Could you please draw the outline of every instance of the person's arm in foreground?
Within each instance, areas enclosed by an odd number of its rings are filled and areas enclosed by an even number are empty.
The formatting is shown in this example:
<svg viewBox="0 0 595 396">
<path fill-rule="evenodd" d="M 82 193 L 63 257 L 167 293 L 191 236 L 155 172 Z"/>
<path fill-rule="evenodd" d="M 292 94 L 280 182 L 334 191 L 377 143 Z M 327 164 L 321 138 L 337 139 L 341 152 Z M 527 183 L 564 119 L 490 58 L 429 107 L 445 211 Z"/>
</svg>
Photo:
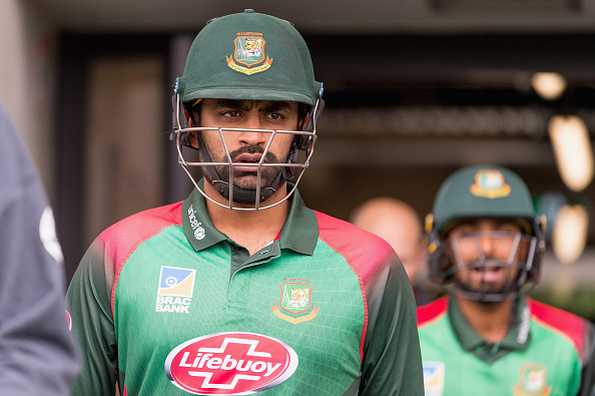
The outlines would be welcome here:
<svg viewBox="0 0 595 396">
<path fill-rule="evenodd" d="M 55 237 L 54 220 L 36 171 L 24 150 L 23 146 L 5 115 L 0 108 L 0 248 L 0 394 L 15 396 L 45 395 L 66 395 L 78 368 L 75 350 L 65 320 L 64 289 L 64 278 L 61 249 Z"/>
</svg>

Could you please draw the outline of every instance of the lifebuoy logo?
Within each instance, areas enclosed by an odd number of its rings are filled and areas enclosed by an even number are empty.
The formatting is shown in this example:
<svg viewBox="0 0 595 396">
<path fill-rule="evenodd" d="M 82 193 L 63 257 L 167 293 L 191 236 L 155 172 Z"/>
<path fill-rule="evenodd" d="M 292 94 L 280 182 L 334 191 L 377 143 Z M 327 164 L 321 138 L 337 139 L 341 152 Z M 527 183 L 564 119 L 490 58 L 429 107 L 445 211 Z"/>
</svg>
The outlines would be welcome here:
<svg viewBox="0 0 595 396">
<path fill-rule="evenodd" d="M 280 384 L 292 376 L 297 368 L 299 363 L 298 355 L 291 347 L 281 341 L 271 337 L 255 333 L 239 332 L 213 334 L 193 339 L 185 342 L 175 348 L 168 354 L 165 364 L 165 370 L 172 383 L 187 392 L 199 395 L 244 395 L 251 394 L 271 388 Z"/>
</svg>

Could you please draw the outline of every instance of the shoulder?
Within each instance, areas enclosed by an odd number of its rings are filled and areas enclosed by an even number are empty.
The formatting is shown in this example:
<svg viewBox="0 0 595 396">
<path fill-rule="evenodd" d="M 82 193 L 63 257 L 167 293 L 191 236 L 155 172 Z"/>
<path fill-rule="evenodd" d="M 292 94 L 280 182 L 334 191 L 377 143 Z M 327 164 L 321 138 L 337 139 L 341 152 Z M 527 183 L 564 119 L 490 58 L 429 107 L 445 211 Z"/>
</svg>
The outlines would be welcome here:
<svg viewBox="0 0 595 396">
<path fill-rule="evenodd" d="M 137 248 L 145 241 L 156 235 L 161 231 L 169 226 L 181 224 L 181 217 L 182 201 L 172 204 L 150 209 L 134 214 L 117 222 L 102 232 L 96 239 L 90 249 L 91 254 L 104 270 L 102 274 L 111 274 L 107 280 L 107 284 L 111 284 L 110 298 L 112 311 L 114 310 L 116 286 L 119 280 L 119 275 L 128 259 Z"/>
<path fill-rule="evenodd" d="M 145 240 L 150 238 L 169 226 L 176 225 L 181 225 L 182 220 L 181 218 L 182 202 L 179 202 L 167 205 L 142 211 L 127 217 L 115 223 L 103 231 L 96 239 L 105 247 L 113 249 L 124 250 L 130 250 Z"/>
<path fill-rule="evenodd" d="M 332 249 L 343 256 L 347 262 L 360 277 L 365 285 L 377 273 L 383 269 L 387 268 L 398 261 L 395 253 L 388 243 L 381 238 L 373 234 L 363 230 L 353 224 L 317 211 L 314 211 L 318 224 L 319 238 Z"/>
<path fill-rule="evenodd" d="M 448 308 L 448 297 L 444 296 L 428 304 L 421 306 L 417 308 L 417 323 L 418 327 L 422 327 L 429 324 L 442 317 L 447 312 Z"/>
<path fill-rule="evenodd" d="M 532 318 L 539 323 L 571 341 L 582 360 L 586 356 L 588 343 L 588 339 L 592 337 L 593 331 L 591 324 L 581 317 L 566 311 L 535 300 L 529 299 L 528 304 Z"/>
<path fill-rule="evenodd" d="M 381 257 L 394 255 L 395 253 L 388 243 L 381 238 L 358 227 L 348 222 L 317 211 L 314 211 L 318 224 L 320 238 L 334 248 L 339 249 L 343 252 L 351 254 L 372 255 Z"/>
</svg>

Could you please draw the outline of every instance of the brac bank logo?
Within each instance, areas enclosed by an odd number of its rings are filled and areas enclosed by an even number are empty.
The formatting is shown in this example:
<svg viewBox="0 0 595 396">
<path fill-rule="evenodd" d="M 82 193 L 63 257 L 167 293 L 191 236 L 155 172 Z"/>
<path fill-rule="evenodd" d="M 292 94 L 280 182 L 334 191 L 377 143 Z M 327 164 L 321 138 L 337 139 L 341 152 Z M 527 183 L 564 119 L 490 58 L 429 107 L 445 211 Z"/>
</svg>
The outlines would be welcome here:
<svg viewBox="0 0 595 396">
<path fill-rule="evenodd" d="M 271 388 L 282 383 L 292 376 L 297 368 L 299 363 L 298 355 L 291 347 L 274 338 L 254 333 L 236 332 L 214 334 L 193 339 L 183 343 L 175 348 L 168 354 L 165 364 L 165 371 L 173 384 L 187 392 L 198 395 L 244 395 L 251 394 Z"/>
<path fill-rule="evenodd" d="M 155 312 L 162 312 L 189 313 L 189 308 L 192 302 L 196 270 L 192 269 L 164 266 L 161 267 Z"/>
</svg>

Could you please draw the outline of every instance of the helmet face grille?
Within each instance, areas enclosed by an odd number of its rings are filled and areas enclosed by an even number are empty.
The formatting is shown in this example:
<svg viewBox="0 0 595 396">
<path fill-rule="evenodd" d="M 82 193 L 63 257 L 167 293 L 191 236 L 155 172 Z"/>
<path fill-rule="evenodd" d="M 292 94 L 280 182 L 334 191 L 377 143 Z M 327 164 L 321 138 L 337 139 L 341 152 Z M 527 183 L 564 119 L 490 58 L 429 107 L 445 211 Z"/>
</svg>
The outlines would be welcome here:
<svg viewBox="0 0 595 396">
<path fill-rule="evenodd" d="M 453 263 L 449 275 L 452 279 L 455 286 L 473 300 L 486 301 L 501 301 L 509 295 L 517 293 L 526 280 L 526 272 L 532 267 L 536 241 L 535 237 L 524 235 L 520 232 L 498 231 L 474 232 L 456 236 L 452 235 L 448 240 L 448 252 Z"/>
<path fill-rule="evenodd" d="M 301 124 L 312 126 L 312 130 L 283 130 L 244 128 L 188 127 L 180 122 L 180 99 L 179 94 L 176 99 L 176 107 L 173 136 L 175 137 L 179 163 L 195 187 L 204 197 L 218 206 L 238 210 L 264 210 L 278 205 L 287 200 L 294 192 L 311 160 L 314 151 L 316 139 L 316 119 L 320 113 L 318 101 L 312 112 L 306 115 L 307 120 Z M 267 136 L 265 146 L 247 146 L 241 150 L 231 151 L 226 143 L 226 134 L 248 133 L 263 134 Z M 271 151 L 271 147 L 276 138 L 290 135 L 293 139 L 287 158 L 278 159 Z M 216 135 L 224 153 L 222 158 L 214 158 L 203 143 L 205 134 Z M 209 196 L 193 174 L 191 168 L 199 168 L 205 178 L 215 189 L 221 197 Z M 237 185 L 237 177 L 246 172 L 256 175 L 256 184 L 251 187 Z M 279 198 L 271 203 L 269 198 L 281 188 L 288 188 L 287 194 L 279 194 Z M 250 161 L 241 161 L 237 159 L 243 153 L 257 159 Z M 192 145 L 192 136 L 197 145 Z"/>
</svg>

